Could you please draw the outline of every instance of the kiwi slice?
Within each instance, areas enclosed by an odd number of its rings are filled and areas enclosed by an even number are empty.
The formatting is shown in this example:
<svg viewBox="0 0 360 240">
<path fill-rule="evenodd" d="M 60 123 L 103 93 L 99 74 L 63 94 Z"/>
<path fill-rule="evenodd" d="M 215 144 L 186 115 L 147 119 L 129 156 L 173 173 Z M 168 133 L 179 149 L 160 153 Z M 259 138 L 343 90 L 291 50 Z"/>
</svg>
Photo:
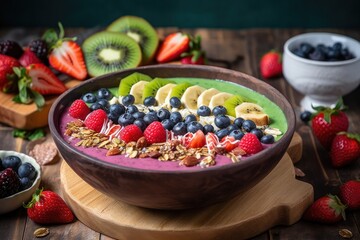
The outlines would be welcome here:
<svg viewBox="0 0 360 240">
<path fill-rule="evenodd" d="M 154 98 L 156 94 L 158 89 L 164 86 L 169 83 L 173 83 L 174 82 L 167 79 L 161 78 L 155 78 L 147 84 L 145 86 L 143 92 L 143 97 L 142 101 L 144 101 L 145 98 L 150 96 L 154 96 Z"/>
<path fill-rule="evenodd" d="M 170 94 L 170 98 L 172 97 L 176 97 L 180 99 L 181 99 L 181 98 L 185 91 L 188 87 L 192 86 L 191 84 L 187 82 L 184 82 L 179 84 L 173 88 Z"/>
<path fill-rule="evenodd" d="M 122 79 L 121 80 L 119 86 L 118 92 L 119 96 L 125 96 L 129 94 L 132 86 L 136 83 L 140 81 L 150 81 L 153 79 L 149 76 L 138 72 L 135 72 L 131 74 Z"/>
<path fill-rule="evenodd" d="M 124 33 L 131 37 L 139 44 L 142 51 L 143 58 L 142 59 L 142 64 L 146 64 L 150 63 L 153 58 L 158 47 L 159 41 L 158 35 L 156 31 L 151 24 L 144 19 L 140 17 L 132 16 L 124 16 L 119 18 L 113 22 L 107 27 L 107 31 Z"/>
<path fill-rule="evenodd" d="M 224 107 L 226 108 L 227 112 L 227 114 L 231 116 L 236 117 L 235 108 L 237 106 L 244 102 L 248 102 L 247 101 L 244 97 L 238 95 L 234 95 L 224 101 Z"/>
<path fill-rule="evenodd" d="M 94 34 L 87 38 L 83 43 L 82 47 L 86 64 L 87 69 L 90 76 L 97 76 L 125 69 L 137 67 L 140 63 L 142 58 L 141 50 L 139 46 L 133 39 L 122 33 L 118 33 L 102 31 Z"/>
</svg>

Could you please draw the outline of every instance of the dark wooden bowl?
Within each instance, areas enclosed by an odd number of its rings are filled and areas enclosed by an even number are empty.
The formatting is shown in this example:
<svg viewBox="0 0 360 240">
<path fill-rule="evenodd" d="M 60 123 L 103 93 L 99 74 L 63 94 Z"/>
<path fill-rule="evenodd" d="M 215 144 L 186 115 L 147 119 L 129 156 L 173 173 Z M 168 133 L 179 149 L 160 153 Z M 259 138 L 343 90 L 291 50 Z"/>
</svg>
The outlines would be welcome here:
<svg viewBox="0 0 360 240">
<path fill-rule="evenodd" d="M 231 198 L 249 189 L 266 176 L 276 165 L 285 153 L 292 138 L 295 127 L 295 116 L 292 107 L 282 94 L 266 83 L 243 73 L 222 68 L 205 66 L 167 65 L 155 65 L 153 66 L 146 66 L 105 75 L 88 80 L 78 86 L 71 89 L 60 96 L 53 105 L 49 114 L 49 125 L 52 136 L 62 156 L 72 169 L 85 181 L 99 191 L 115 199 L 137 206 L 156 209 L 183 209 L 208 206 Z M 119 166 L 90 157 L 71 146 L 63 138 L 59 130 L 59 121 L 64 108 L 68 106 L 85 92 L 94 91 L 102 87 L 112 87 L 117 86 L 122 78 L 136 71 L 155 77 L 194 77 L 212 79 L 220 79 L 233 82 L 247 87 L 254 90 L 267 97 L 281 108 L 287 119 L 288 129 L 281 139 L 270 147 L 242 162 L 220 166 L 215 166 L 204 169 L 177 172 L 173 171 L 142 170 Z"/>
</svg>

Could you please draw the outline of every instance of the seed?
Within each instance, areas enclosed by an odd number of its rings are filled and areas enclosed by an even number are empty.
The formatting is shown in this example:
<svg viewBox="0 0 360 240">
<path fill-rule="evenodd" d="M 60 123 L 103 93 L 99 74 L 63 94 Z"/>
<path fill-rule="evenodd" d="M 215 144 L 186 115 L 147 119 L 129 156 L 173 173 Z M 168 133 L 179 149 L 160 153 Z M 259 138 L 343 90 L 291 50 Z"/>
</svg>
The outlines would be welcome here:
<svg viewBox="0 0 360 240">
<path fill-rule="evenodd" d="M 39 238 L 47 236 L 50 232 L 48 228 L 39 228 L 35 230 L 33 234 L 34 234 L 35 237 Z"/>
<path fill-rule="evenodd" d="M 344 238 L 349 239 L 353 237 L 353 235 L 351 231 L 347 229 L 342 229 L 340 230 L 339 231 L 339 235 Z"/>
</svg>

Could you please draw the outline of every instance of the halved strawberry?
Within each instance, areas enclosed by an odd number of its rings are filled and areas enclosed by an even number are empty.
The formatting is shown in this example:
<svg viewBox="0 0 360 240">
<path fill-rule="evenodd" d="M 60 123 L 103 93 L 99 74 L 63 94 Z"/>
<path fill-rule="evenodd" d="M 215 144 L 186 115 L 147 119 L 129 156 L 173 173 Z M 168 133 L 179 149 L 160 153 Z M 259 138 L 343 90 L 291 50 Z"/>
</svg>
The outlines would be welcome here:
<svg viewBox="0 0 360 240">
<path fill-rule="evenodd" d="M 201 37 L 198 35 L 195 37 L 190 36 L 189 48 L 187 52 L 182 53 L 180 57 L 181 57 L 181 63 L 183 64 L 187 64 L 204 65 L 206 62 L 205 51 L 202 50 L 201 43 Z"/>
<path fill-rule="evenodd" d="M 51 47 L 49 58 L 49 62 L 52 67 L 57 70 L 61 72 L 69 75 L 79 80 L 84 80 L 87 76 L 87 71 L 82 50 L 80 46 L 75 42 L 75 39 L 64 38 L 64 31 L 63 26 L 59 22 L 59 28 L 60 30 L 59 35 L 52 29 L 48 30 L 43 36 L 43 38 Z"/>
<path fill-rule="evenodd" d="M 193 136 L 186 147 L 189 148 L 199 148 L 203 147 L 206 143 L 205 135 L 204 135 L 203 131 L 199 130 L 193 135 Z"/>
<path fill-rule="evenodd" d="M 236 148 L 239 144 L 239 140 L 235 140 L 235 138 L 231 136 L 225 136 L 220 142 L 220 144 L 224 149 L 227 152 L 229 152 Z"/>
<path fill-rule="evenodd" d="M 0 91 L 6 92 L 10 92 L 16 89 L 17 88 L 17 84 L 16 84 L 18 79 L 15 75 L 13 69 L 13 67 L 17 67 L 21 65 L 20 64 L 17 59 L 14 58 L 6 55 L 0 54 Z"/>
<path fill-rule="evenodd" d="M 216 148 L 219 142 L 219 140 L 217 136 L 214 133 L 210 132 L 208 133 L 207 133 L 205 137 L 206 141 L 206 145 L 209 151 L 215 151 Z"/>
<path fill-rule="evenodd" d="M 176 59 L 179 58 L 182 53 L 186 52 L 189 48 L 189 44 L 190 40 L 189 36 L 180 32 L 176 32 L 171 34 L 166 37 L 161 45 L 156 57 L 157 62 L 162 63 L 168 62 Z"/>
</svg>

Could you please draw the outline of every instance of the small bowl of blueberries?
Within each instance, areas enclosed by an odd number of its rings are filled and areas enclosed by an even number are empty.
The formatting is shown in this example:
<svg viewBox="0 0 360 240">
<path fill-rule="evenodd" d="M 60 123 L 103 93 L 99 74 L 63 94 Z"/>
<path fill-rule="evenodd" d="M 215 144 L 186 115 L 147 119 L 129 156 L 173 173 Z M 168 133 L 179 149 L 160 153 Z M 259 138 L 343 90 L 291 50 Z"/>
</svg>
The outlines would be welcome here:
<svg viewBox="0 0 360 240">
<path fill-rule="evenodd" d="M 313 106 L 333 106 L 343 96 L 356 89 L 360 83 L 360 42 L 347 36 L 332 33 L 318 32 L 313 32 L 297 35 L 287 40 L 284 46 L 283 65 L 283 72 L 285 79 L 289 82 L 291 86 L 304 95 L 300 104 L 303 110 L 313 111 Z"/>
<path fill-rule="evenodd" d="M 35 159 L 25 154 L 13 151 L 0 150 L 0 214 L 10 212 L 20 207 L 29 200 L 30 200 L 32 195 L 39 186 L 41 179 L 41 171 L 40 166 L 35 160 Z"/>
</svg>

